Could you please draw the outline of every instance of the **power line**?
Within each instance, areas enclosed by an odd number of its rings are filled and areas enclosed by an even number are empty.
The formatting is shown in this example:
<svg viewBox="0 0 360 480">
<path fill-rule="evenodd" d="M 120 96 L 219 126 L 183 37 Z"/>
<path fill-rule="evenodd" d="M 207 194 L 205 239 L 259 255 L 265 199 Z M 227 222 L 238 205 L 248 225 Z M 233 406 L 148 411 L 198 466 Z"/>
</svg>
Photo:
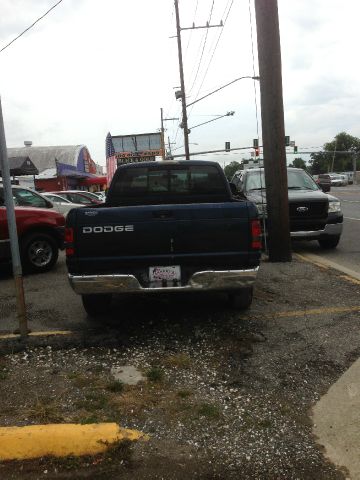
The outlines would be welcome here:
<svg viewBox="0 0 360 480">
<path fill-rule="evenodd" d="M 254 47 L 253 30 L 253 26 L 251 8 L 251 0 L 249 0 L 249 7 L 250 27 L 251 40 L 252 56 L 253 75 L 255 78 L 255 64 Z M 259 140 L 259 127 L 258 114 L 258 110 L 257 93 L 255 79 L 253 83 L 254 87 L 254 97 L 255 107 L 256 119 L 257 137 Z"/>
<path fill-rule="evenodd" d="M 207 67 L 205 72 L 201 83 L 195 98 L 195 102 L 197 100 L 202 87 L 206 78 L 208 72 L 215 53 L 217 48 L 224 29 L 233 4 L 234 0 L 231 0 L 231 4 L 230 5 L 224 21 L 223 23 L 223 27 L 220 32 L 218 38 L 211 56 Z M 225 15 L 225 12 L 230 0 L 229 0 L 226 7 L 225 8 L 223 15 Z M 192 112 L 193 108 L 192 108 L 189 114 L 189 117 Z"/>
<path fill-rule="evenodd" d="M 206 31 L 203 46 L 197 70 L 192 85 L 189 90 L 189 95 L 192 90 L 194 86 L 198 76 L 202 60 L 204 53 L 205 48 L 207 41 L 208 34 L 209 30 L 207 28 Z M 212 4 L 209 17 L 208 23 L 210 24 L 212 16 L 214 5 L 215 0 L 212 0 Z"/>
<path fill-rule="evenodd" d="M 47 11 L 40 17 L 36 20 L 28 27 L 16 37 L 6 45 L 2 48 L 0 49 L 0 53 L 2 52 L 12 44 L 23 35 L 33 27 L 49 13 L 60 4 L 63 0 L 60 0 L 55 4 Z"/>
</svg>

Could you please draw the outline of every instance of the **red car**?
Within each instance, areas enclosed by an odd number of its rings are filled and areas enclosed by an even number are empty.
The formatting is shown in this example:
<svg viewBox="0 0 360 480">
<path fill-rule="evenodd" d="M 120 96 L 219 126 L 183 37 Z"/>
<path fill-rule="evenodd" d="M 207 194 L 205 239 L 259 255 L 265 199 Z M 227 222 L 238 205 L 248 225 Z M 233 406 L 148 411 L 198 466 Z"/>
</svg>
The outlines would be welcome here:
<svg viewBox="0 0 360 480">
<path fill-rule="evenodd" d="M 65 217 L 54 210 L 51 202 L 35 192 L 29 189 L 13 185 L 12 189 L 15 206 L 15 212 L 19 242 L 20 253 L 23 266 L 26 271 L 38 272 L 38 273 L 50 270 L 57 262 L 59 250 L 63 248 Z M 6 212 L 6 208 L 4 202 L 4 193 L 2 184 L 0 184 L 0 262 L 11 260 L 10 245 Z"/>
</svg>

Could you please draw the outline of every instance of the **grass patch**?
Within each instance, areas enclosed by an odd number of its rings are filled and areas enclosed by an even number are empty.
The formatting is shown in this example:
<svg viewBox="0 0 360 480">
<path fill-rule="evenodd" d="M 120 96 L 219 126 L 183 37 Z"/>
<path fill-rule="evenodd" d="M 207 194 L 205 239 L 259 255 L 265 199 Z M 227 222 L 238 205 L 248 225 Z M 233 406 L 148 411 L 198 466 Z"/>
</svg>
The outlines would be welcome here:
<svg viewBox="0 0 360 480">
<path fill-rule="evenodd" d="M 35 404 L 29 407 L 24 409 L 24 416 L 34 419 L 43 423 L 59 422 L 63 420 L 63 418 L 58 409 L 58 405 L 53 401 L 48 398 L 37 398 Z"/>
<path fill-rule="evenodd" d="M 7 379 L 9 375 L 8 371 L 3 368 L 0 368 L 0 381 L 3 381 Z"/>
<path fill-rule="evenodd" d="M 99 418 L 95 415 L 92 415 L 88 416 L 81 417 L 78 419 L 78 423 L 83 424 L 90 424 L 99 423 Z"/>
<path fill-rule="evenodd" d="M 204 403 L 200 405 L 199 404 L 197 411 L 199 416 L 205 417 L 211 419 L 215 419 L 220 417 L 220 411 L 219 407 L 213 404 Z"/>
<path fill-rule="evenodd" d="M 181 398 L 181 399 L 185 399 L 190 397 L 193 393 L 189 390 L 180 390 L 177 392 L 177 396 Z"/>
<path fill-rule="evenodd" d="M 113 393 L 120 393 L 124 391 L 124 383 L 118 380 L 114 380 L 114 381 L 109 382 L 106 387 L 106 391 L 107 390 Z"/>
<path fill-rule="evenodd" d="M 191 365 L 191 359 L 189 355 L 185 353 L 179 353 L 177 354 L 171 355 L 165 358 L 164 363 L 168 366 L 183 369 L 189 369 Z"/>
<path fill-rule="evenodd" d="M 163 381 L 164 379 L 164 372 L 161 368 L 157 367 L 153 367 L 147 371 L 146 374 L 147 379 L 151 382 L 155 383 L 159 383 Z"/>
<path fill-rule="evenodd" d="M 108 399 L 103 393 L 97 392 L 92 392 L 85 395 L 85 399 L 76 402 L 76 406 L 90 412 L 104 409 L 108 404 Z"/>
</svg>

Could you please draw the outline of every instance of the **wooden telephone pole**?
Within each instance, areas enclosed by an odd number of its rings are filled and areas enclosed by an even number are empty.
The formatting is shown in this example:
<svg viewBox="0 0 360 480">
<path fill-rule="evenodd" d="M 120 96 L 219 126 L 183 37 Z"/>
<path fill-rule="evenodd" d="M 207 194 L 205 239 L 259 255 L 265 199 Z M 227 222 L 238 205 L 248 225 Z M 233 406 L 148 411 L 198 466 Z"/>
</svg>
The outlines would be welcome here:
<svg viewBox="0 0 360 480">
<path fill-rule="evenodd" d="M 277 0 L 255 0 L 260 80 L 263 148 L 268 219 L 268 238 L 269 258 L 270 262 L 289 262 L 292 258 L 291 250 L 289 216 L 285 138 L 282 86 L 281 61 L 280 39 Z"/>
</svg>

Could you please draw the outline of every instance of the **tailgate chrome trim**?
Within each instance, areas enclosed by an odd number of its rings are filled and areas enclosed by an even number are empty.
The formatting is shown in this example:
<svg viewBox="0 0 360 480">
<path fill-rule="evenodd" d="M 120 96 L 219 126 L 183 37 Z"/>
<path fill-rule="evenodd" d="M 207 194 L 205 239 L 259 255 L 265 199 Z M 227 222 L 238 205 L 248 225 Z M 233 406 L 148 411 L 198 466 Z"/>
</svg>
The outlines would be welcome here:
<svg viewBox="0 0 360 480">
<path fill-rule="evenodd" d="M 77 294 L 125 293 L 167 292 L 192 291 L 223 290 L 237 289 L 249 287 L 253 285 L 256 279 L 259 267 L 244 270 L 202 271 L 197 272 L 192 275 L 187 285 L 176 287 L 156 287 L 146 288 L 142 287 L 134 275 L 121 274 L 117 275 L 68 275 L 70 285 Z"/>
</svg>

